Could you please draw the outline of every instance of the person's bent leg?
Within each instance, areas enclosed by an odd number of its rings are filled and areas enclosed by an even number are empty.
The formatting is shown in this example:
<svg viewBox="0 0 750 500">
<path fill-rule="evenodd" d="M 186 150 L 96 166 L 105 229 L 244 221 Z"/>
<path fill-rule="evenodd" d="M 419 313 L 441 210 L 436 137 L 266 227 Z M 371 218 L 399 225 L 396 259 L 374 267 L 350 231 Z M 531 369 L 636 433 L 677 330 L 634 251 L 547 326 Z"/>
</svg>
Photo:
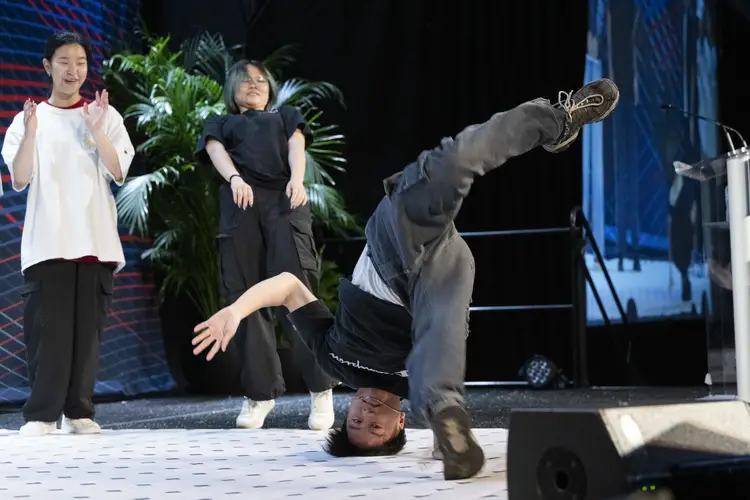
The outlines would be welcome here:
<svg viewBox="0 0 750 500">
<path fill-rule="evenodd" d="M 312 293 L 317 293 L 319 278 L 319 263 L 313 235 L 311 214 L 309 204 L 292 210 L 289 206 L 289 200 L 285 193 L 279 193 L 278 203 L 265 214 L 265 229 L 268 245 L 268 272 L 270 277 L 286 271 L 296 276 Z M 314 354 L 308 349 L 287 318 L 287 311 L 281 307 L 275 312 L 286 337 L 290 341 L 293 361 L 301 373 L 311 397 L 311 404 L 308 425 L 312 430 L 322 430 L 329 429 L 335 421 L 332 388 L 336 386 L 337 382 L 324 373 L 317 364 Z"/>
<path fill-rule="evenodd" d="M 64 409 L 63 431 L 76 434 L 95 434 L 101 431 L 100 427 L 94 420 L 95 408 L 92 400 L 94 393 L 99 364 L 100 341 L 112 303 L 114 286 L 113 267 L 105 264 L 89 262 L 76 263 L 75 315 L 75 336 L 71 377 Z"/>
<path fill-rule="evenodd" d="M 384 181 L 386 194 L 368 220 L 366 234 L 369 254 L 381 278 L 386 282 L 405 304 L 409 302 L 410 286 L 408 282 L 417 274 L 422 263 L 428 258 L 434 243 L 450 229 L 457 214 L 475 179 L 499 167 L 512 158 L 540 146 L 551 152 L 560 152 L 567 148 L 578 135 L 582 126 L 602 120 L 615 108 L 620 94 L 614 83 L 606 78 L 587 85 L 571 96 L 566 94 L 560 103 L 553 105 L 546 99 L 538 99 L 524 103 L 510 110 L 496 114 L 484 123 L 468 127 L 457 135 L 455 139 L 444 139 L 438 147 L 422 153 L 417 160 Z"/>
<path fill-rule="evenodd" d="M 506 162 L 511 157 L 520 155 L 542 144 L 552 144 L 564 133 L 566 116 L 564 112 L 551 106 L 547 100 L 540 99 L 524 103 L 510 110 L 495 114 L 486 122 L 468 127 L 458 134 L 455 139 L 445 137 L 435 149 L 422 152 L 417 160 L 384 181 L 386 195 L 377 206 L 366 227 L 366 235 L 371 258 L 382 279 L 387 282 L 406 305 L 411 287 L 407 282 L 417 274 L 421 265 L 429 256 L 429 250 L 451 227 L 464 199 L 468 194 L 477 176 L 482 176 Z"/>
<path fill-rule="evenodd" d="M 485 175 L 510 160 L 540 146 L 553 153 L 565 150 L 577 136 L 582 126 L 601 120 L 613 110 L 620 94 L 612 81 L 605 79 L 591 83 L 554 106 L 546 98 L 529 101 L 509 110 L 495 114 L 484 123 L 470 126 L 459 133 L 454 139 L 446 138 L 434 149 L 421 153 L 418 159 L 400 172 L 385 180 L 385 188 L 394 207 L 392 216 L 397 228 L 409 227 L 407 233 L 398 235 L 400 251 L 410 267 L 409 254 L 418 253 L 423 246 L 441 235 L 454 220 L 463 201 L 477 177 Z M 375 216 L 382 210 L 379 206 Z"/>
<path fill-rule="evenodd" d="M 409 379 L 409 399 L 418 417 L 428 422 L 433 430 L 444 465 L 444 478 L 449 479 L 463 479 L 475 475 L 484 464 L 484 454 L 472 434 L 470 418 L 464 407 L 464 390 L 466 355 L 466 341 L 469 325 L 469 309 L 474 280 L 474 261 L 466 242 L 452 229 L 436 244 L 434 252 L 422 266 L 415 281 L 410 303 L 413 319 L 413 346 L 406 363 Z"/>
<path fill-rule="evenodd" d="M 75 263 L 65 262 L 42 262 L 25 270 L 25 283 L 22 293 L 24 301 L 24 341 L 26 345 L 27 370 L 31 392 L 23 408 L 25 424 L 21 429 L 21 435 L 37 436 L 55 431 L 56 423 L 63 410 L 69 383 L 73 358 L 75 308 L 74 306 L 76 271 Z"/>
</svg>

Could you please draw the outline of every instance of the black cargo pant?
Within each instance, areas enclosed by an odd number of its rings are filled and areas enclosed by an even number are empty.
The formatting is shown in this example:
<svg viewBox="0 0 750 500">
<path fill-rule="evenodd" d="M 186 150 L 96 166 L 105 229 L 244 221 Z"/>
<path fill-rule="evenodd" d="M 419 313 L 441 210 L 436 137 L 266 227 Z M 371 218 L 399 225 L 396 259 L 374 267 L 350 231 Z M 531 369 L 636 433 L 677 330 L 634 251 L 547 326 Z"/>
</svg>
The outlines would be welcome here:
<svg viewBox="0 0 750 500">
<path fill-rule="evenodd" d="M 283 272 L 291 272 L 313 292 L 318 288 L 318 260 L 312 232 L 312 220 L 309 205 L 291 209 L 289 200 L 285 192 L 265 189 L 253 186 L 254 205 L 242 210 L 233 202 L 230 187 L 224 184 L 221 189 L 221 223 L 219 241 L 222 282 L 227 303 L 233 303 L 250 287 L 267 278 Z M 272 400 L 283 394 L 286 389 L 280 360 L 277 351 L 275 332 L 271 311 L 261 310 L 250 315 L 240 324 L 236 338 L 243 362 L 241 379 L 246 397 L 256 401 Z M 293 330 L 286 317 L 286 311 L 279 311 L 275 315 L 291 343 L 293 359 L 300 370 L 308 389 L 313 392 L 323 392 L 338 384 L 320 370 L 312 354 Z"/>
<path fill-rule="evenodd" d="M 55 422 L 63 412 L 70 419 L 94 418 L 93 396 L 98 369 L 100 340 L 112 302 L 114 265 L 91 262 L 55 261 L 42 262 L 25 269 L 25 284 L 22 290 L 24 304 L 24 341 L 26 345 L 27 368 L 31 393 L 23 409 L 24 421 Z"/>
</svg>

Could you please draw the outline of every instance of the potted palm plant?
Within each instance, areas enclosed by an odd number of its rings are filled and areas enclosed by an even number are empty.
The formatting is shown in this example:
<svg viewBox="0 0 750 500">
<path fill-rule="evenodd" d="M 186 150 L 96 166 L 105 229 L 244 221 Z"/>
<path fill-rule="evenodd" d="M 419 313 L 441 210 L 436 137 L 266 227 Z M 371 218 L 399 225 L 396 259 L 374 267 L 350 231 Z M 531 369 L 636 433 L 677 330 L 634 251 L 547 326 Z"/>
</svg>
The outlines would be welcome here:
<svg viewBox="0 0 750 500">
<path fill-rule="evenodd" d="M 218 227 L 218 176 L 210 166 L 200 164 L 194 154 L 194 148 L 206 119 L 211 115 L 225 113 L 221 90 L 226 74 L 234 59 L 232 47 L 227 47 L 221 36 L 204 32 L 185 42 L 179 51 L 170 51 L 168 37 L 145 36 L 148 49 L 143 54 L 117 53 L 105 62 L 105 78 L 114 96 L 129 103 L 124 114 L 127 121 L 135 124 L 134 136 L 138 151 L 144 159 L 140 175 L 136 172 L 115 195 L 121 223 L 128 232 L 151 240 L 151 247 L 143 255 L 144 262 L 155 274 L 163 311 L 162 327 L 173 373 L 184 383 L 182 372 L 190 379 L 188 372 L 202 372 L 205 385 L 195 380 L 187 380 L 188 386 L 225 389 L 212 378 L 238 380 L 238 373 L 226 373 L 236 353 L 228 352 L 225 364 L 213 362 L 210 368 L 189 353 L 192 325 L 216 312 L 222 305 L 218 251 L 215 239 Z M 331 171 L 345 172 L 342 150 L 345 139 L 334 124 L 322 124 L 320 102 L 331 101 L 343 105 L 343 98 L 338 88 L 327 82 L 310 82 L 300 79 L 279 80 L 277 70 L 293 61 L 292 48 L 282 47 L 263 61 L 277 80 L 277 98 L 274 106 L 285 104 L 297 106 L 314 131 L 314 139 L 308 149 L 305 182 L 317 234 L 348 234 L 362 231 L 356 218 L 345 209 L 343 197 L 335 187 Z M 321 288 L 315 292 L 329 298 L 334 297 L 338 274 L 336 266 L 321 260 Z M 285 348 L 285 339 L 278 338 L 280 347 Z"/>
</svg>

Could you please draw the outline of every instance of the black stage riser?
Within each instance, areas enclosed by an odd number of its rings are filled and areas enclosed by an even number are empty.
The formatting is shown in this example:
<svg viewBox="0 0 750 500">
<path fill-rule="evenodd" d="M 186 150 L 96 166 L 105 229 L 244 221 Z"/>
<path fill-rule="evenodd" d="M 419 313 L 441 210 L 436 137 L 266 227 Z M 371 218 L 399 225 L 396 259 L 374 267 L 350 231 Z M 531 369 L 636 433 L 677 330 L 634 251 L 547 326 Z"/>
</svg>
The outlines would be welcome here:
<svg viewBox="0 0 750 500">
<path fill-rule="evenodd" d="M 639 498 L 644 489 L 648 498 L 747 498 L 750 484 L 750 417 L 747 404 L 737 401 L 723 401 L 673 405 L 628 407 L 584 410 L 575 409 L 540 409 L 515 411 L 511 416 L 508 447 L 508 491 L 510 500 L 604 500 L 618 498 Z"/>
</svg>

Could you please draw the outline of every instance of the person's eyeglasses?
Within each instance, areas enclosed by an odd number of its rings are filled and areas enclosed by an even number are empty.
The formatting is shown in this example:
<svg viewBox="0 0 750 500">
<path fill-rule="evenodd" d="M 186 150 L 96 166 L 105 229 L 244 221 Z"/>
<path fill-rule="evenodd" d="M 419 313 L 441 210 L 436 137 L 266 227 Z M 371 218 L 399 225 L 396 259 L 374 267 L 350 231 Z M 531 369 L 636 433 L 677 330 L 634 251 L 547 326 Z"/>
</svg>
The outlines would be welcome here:
<svg viewBox="0 0 750 500">
<path fill-rule="evenodd" d="M 246 76 L 242 81 L 242 83 L 246 83 L 246 84 L 250 85 L 254 84 L 258 86 L 263 86 L 268 85 L 268 81 L 262 76 L 260 76 L 256 79 L 253 78 L 249 76 Z"/>
<path fill-rule="evenodd" d="M 373 397 L 355 396 L 355 399 L 358 399 L 364 402 L 364 403 L 372 405 L 374 403 L 370 402 L 373 401 L 388 408 L 393 411 L 400 414 L 404 413 L 402 411 L 393 407 L 378 399 Z"/>
</svg>

